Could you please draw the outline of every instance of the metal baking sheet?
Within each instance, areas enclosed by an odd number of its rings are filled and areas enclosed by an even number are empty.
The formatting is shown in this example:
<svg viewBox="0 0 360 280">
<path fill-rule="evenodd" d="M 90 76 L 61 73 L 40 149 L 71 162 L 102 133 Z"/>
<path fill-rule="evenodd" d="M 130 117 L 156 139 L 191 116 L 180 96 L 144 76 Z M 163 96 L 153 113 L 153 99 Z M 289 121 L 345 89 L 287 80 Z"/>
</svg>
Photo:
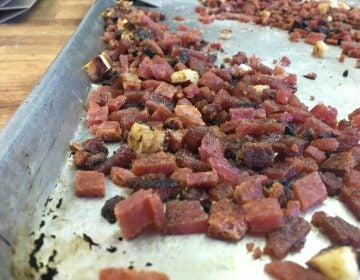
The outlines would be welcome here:
<svg viewBox="0 0 360 280">
<path fill-rule="evenodd" d="M 99 270 L 104 267 L 130 267 L 163 271 L 173 280 L 187 279 L 270 279 L 263 271 L 263 265 L 271 260 L 266 256 L 254 261 L 244 246 L 250 241 L 263 248 L 264 240 L 250 235 L 236 243 L 215 240 L 202 235 L 171 236 L 145 235 L 130 241 L 123 240 L 117 224 L 111 225 L 101 217 L 100 212 L 105 200 L 117 194 L 127 196 L 127 190 L 106 181 L 106 197 L 102 199 L 81 199 L 74 196 L 73 185 L 75 171 L 69 156 L 69 141 L 82 141 L 91 136 L 86 129 L 84 101 L 91 86 L 81 67 L 103 47 L 100 38 L 103 26 L 100 13 L 111 1 L 102 0 L 95 3 L 74 35 L 14 117 L 0 135 L 0 175 L 2 179 L 0 214 L 0 259 L 6 262 L 0 262 L 0 279 L 10 279 L 10 273 L 16 279 L 36 279 L 55 268 L 58 273 L 54 279 L 97 279 Z M 360 104 L 360 70 L 354 68 L 355 60 L 348 58 L 341 64 L 337 60 L 341 50 L 337 47 L 331 47 L 325 59 L 316 59 L 311 56 L 312 47 L 303 43 L 289 43 L 286 31 L 229 21 L 217 21 L 210 25 L 204 25 L 198 22 L 196 13 L 192 13 L 197 1 L 170 1 L 158 1 L 162 11 L 167 15 L 166 21 L 174 28 L 177 23 L 172 19 L 176 15 L 187 15 L 183 23 L 202 30 L 204 39 L 208 41 L 219 41 L 220 30 L 225 27 L 233 28 L 232 39 L 223 42 L 224 53 L 218 53 L 218 63 L 241 50 L 262 58 L 264 63 L 271 66 L 274 60 L 288 55 L 292 62 L 286 71 L 298 74 L 298 97 L 310 107 L 321 101 L 338 108 L 339 118 L 343 118 Z M 321 249 L 328 246 L 329 242 L 316 230 L 312 229 L 301 252 L 289 255 L 286 259 L 303 264 Z M 360 227 L 359 221 L 335 199 L 329 199 L 313 210 L 324 210 L 331 215 L 338 215 Z M 83 233 L 89 236 L 99 245 L 90 247 L 83 239 Z M 302 75 L 314 71 L 318 76 L 315 81 L 304 79 Z M 31 252 L 39 267 L 38 271 L 29 265 Z M 309 211 L 304 217 L 309 221 L 313 211 Z M 111 253 L 106 250 L 111 247 L 116 247 L 116 252 Z M 341 74 L 346 70 L 350 71 L 347 79 Z M 41 248 L 37 252 L 36 244 L 41 244 Z M 114 149 L 118 147 L 115 143 L 109 148 Z"/>
</svg>

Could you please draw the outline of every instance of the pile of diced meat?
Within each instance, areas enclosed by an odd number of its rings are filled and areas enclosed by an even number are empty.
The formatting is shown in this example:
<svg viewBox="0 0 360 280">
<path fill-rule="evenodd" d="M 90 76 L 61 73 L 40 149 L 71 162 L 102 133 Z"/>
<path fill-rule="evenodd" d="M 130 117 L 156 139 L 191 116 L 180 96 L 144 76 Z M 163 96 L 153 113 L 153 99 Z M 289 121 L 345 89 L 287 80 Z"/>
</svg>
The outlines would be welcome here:
<svg viewBox="0 0 360 280">
<path fill-rule="evenodd" d="M 243 22 L 253 22 L 260 25 L 269 26 L 282 29 L 289 31 L 289 37 L 290 41 L 297 42 L 302 38 L 309 44 L 315 45 L 316 42 L 321 41 L 331 45 L 340 45 L 342 50 L 342 54 L 340 61 L 342 61 L 345 55 L 356 58 L 360 58 L 360 9 L 348 6 L 341 1 L 336 1 L 339 4 L 331 3 L 335 1 L 306 1 L 282 0 L 278 1 L 258 0 L 236 1 L 205 0 L 200 2 L 206 6 L 200 6 L 196 7 L 196 11 L 199 15 L 199 20 L 203 23 L 208 24 L 216 20 L 223 20 L 228 19 Z"/>
<path fill-rule="evenodd" d="M 310 110 L 296 96 L 296 75 L 286 73 L 282 66 L 277 65 L 273 68 L 263 65 L 257 57 L 240 52 L 234 55 L 229 65 L 214 66 L 214 57 L 203 51 L 207 43 L 200 37 L 200 30 L 193 30 L 181 24 L 174 33 L 162 22 L 164 15 L 158 12 L 135 9 L 125 0 L 104 12 L 106 31 L 103 38 L 108 47 L 103 53 L 90 61 L 85 68 L 92 80 L 101 84 L 90 94 L 87 101 L 87 124 L 94 137 L 82 143 L 72 143 L 73 161 L 78 169 L 75 180 L 76 195 L 83 197 L 103 197 L 106 191 L 105 176 L 109 176 L 116 185 L 132 189 L 132 195 L 115 203 L 114 212 L 125 239 L 132 239 L 151 230 L 164 234 L 182 234 L 205 233 L 211 238 L 238 241 L 248 233 L 265 236 L 267 243 L 263 252 L 279 259 L 285 257 L 290 251 L 300 250 L 311 227 L 300 215 L 319 205 L 330 196 L 338 196 L 359 220 L 360 217 L 360 108 L 351 113 L 348 120 L 337 121 L 337 109 L 320 103 Z M 359 249 L 359 230 L 338 217 L 328 217 L 322 213 L 313 217 L 313 223 L 336 244 L 349 244 Z M 109 156 L 106 142 L 120 142 L 119 149 Z M 281 267 L 275 264 L 266 268 L 269 273 Z M 118 272 L 111 270 L 103 272 L 103 276 Z M 294 264 L 283 263 L 292 269 Z M 352 230 L 341 230 L 345 226 Z"/>
</svg>

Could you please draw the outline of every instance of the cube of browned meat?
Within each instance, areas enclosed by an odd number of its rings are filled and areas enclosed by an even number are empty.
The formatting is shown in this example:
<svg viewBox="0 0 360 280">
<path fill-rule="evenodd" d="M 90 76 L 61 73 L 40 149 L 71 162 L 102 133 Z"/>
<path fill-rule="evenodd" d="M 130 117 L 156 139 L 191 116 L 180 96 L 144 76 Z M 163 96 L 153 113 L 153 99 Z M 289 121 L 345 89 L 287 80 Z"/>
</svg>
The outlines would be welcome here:
<svg viewBox="0 0 360 280">
<path fill-rule="evenodd" d="M 170 234 L 183 234 L 202 233 L 207 231 L 208 223 L 208 214 L 204 210 L 199 201 L 194 200 L 192 201 L 171 201 L 166 204 L 166 218 L 165 233 Z"/>
<path fill-rule="evenodd" d="M 341 178 L 338 177 L 334 174 L 330 172 L 329 172 L 320 173 L 320 175 L 321 179 L 325 185 L 326 188 L 329 196 L 333 196 L 339 194 L 340 190 L 343 185 Z"/>
<path fill-rule="evenodd" d="M 241 239 L 245 234 L 247 230 L 247 225 L 244 218 L 244 214 L 240 206 L 234 203 L 229 199 L 226 198 L 213 203 L 210 209 L 209 225 L 207 233 L 209 236 L 220 239 L 233 240 L 237 241 Z"/>
<path fill-rule="evenodd" d="M 184 127 L 186 128 L 190 126 L 190 125 L 201 126 L 205 125 L 204 121 L 202 120 L 202 116 L 200 112 L 197 108 L 192 105 L 177 105 L 175 108 L 175 115 L 180 118 Z"/>
<path fill-rule="evenodd" d="M 213 201 L 220 201 L 220 200 L 225 198 L 229 198 L 229 199 L 233 197 L 234 191 L 233 187 L 230 185 L 225 183 L 222 183 L 218 184 L 209 190 L 209 195 Z"/>
<path fill-rule="evenodd" d="M 154 93 L 160 94 L 161 95 L 171 101 L 178 90 L 177 88 L 164 82 L 161 82 L 159 86 L 155 89 Z"/>
<path fill-rule="evenodd" d="M 99 125 L 96 129 L 96 137 L 102 139 L 107 142 L 118 141 L 122 140 L 121 139 L 121 130 L 120 125 L 118 122 L 114 121 L 105 121 Z"/>
<path fill-rule="evenodd" d="M 132 178 L 135 178 L 135 176 L 130 170 L 115 166 L 111 168 L 110 175 L 112 181 L 117 185 L 121 186 L 125 186 L 128 180 Z"/>
<path fill-rule="evenodd" d="M 354 167 L 354 160 L 350 152 L 342 152 L 341 153 L 337 153 L 331 154 L 329 158 L 320 165 L 321 170 L 333 172 L 335 174 L 339 176 L 343 176 L 348 172 Z"/>
<path fill-rule="evenodd" d="M 167 176 L 169 176 L 175 171 L 176 167 L 176 163 L 175 156 L 171 154 L 163 152 L 159 152 L 152 154 L 143 154 L 134 160 L 132 167 L 132 172 L 138 176 L 147 174 L 152 173 L 162 173 Z"/>
<path fill-rule="evenodd" d="M 210 171 L 206 172 L 200 172 L 188 174 L 186 178 L 186 186 L 189 187 L 194 187 L 211 188 L 215 187 L 218 182 L 218 176 L 216 171 Z"/>
<path fill-rule="evenodd" d="M 283 219 L 284 215 L 276 198 L 259 198 L 261 199 L 252 200 L 245 203 L 243 207 L 245 214 L 245 218 L 247 222 L 251 232 L 258 233 L 263 233 L 268 232 L 275 229 L 282 228 L 284 223 Z"/>
<path fill-rule="evenodd" d="M 105 178 L 104 174 L 96 171 L 78 171 L 76 172 L 75 181 L 75 191 L 77 196 L 82 197 L 103 197 L 105 194 Z"/>
<path fill-rule="evenodd" d="M 261 176 L 260 178 L 252 178 L 250 177 L 239 185 L 235 187 L 234 197 L 235 201 L 239 204 L 243 204 L 247 202 L 248 201 L 260 198 L 264 198 L 263 191 L 263 180 L 261 177 L 265 177 L 266 176 L 258 175 Z"/>
<path fill-rule="evenodd" d="M 291 251 L 300 249 L 303 245 L 304 239 L 311 229 L 311 225 L 307 221 L 300 217 L 286 216 L 284 219 L 284 227 L 280 229 L 275 230 L 267 234 L 267 242 L 264 251 L 267 254 L 280 259 L 285 257 Z"/>
<path fill-rule="evenodd" d="M 255 143 L 247 142 L 242 146 L 242 150 L 244 159 L 244 163 L 248 166 L 254 168 L 263 168 L 268 167 L 273 165 L 275 155 L 273 150 L 270 144 L 264 142 L 262 143 Z"/>
<path fill-rule="evenodd" d="M 115 214 L 121 228 L 122 233 L 125 239 L 129 240 L 141 234 L 148 228 L 153 225 L 158 229 L 161 230 L 165 219 L 163 210 L 163 206 L 161 201 L 158 195 L 150 190 L 139 190 L 127 198 L 119 202 L 115 207 Z"/>
</svg>

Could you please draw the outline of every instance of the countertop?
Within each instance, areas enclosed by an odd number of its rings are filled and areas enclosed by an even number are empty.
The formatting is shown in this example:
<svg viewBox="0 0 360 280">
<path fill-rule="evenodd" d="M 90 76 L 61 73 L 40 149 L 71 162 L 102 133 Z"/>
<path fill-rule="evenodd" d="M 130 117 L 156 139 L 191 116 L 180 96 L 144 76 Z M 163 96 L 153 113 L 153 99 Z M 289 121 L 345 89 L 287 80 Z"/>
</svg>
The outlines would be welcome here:
<svg viewBox="0 0 360 280">
<path fill-rule="evenodd" d="M 0 24 L 0 128 L 1 130 L 38 81 L 74 31 L 89 8 L 95 0 L 38 0 L 34 6 L 26 14 L 15 19 L 8 23 Z"/>
</svg>

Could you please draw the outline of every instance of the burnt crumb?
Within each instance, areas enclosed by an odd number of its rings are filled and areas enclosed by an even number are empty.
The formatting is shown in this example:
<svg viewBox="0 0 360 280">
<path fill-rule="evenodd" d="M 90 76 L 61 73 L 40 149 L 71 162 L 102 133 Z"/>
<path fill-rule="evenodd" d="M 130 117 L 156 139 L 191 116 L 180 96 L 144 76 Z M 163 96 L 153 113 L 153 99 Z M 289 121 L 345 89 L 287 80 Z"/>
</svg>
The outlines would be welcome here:
<svg viewBox="0 0 360 280">
<path fill-rule="evenodd" d="M 36 233 L 34 231 L 30 233 L 29 236 L 32 236 Z"/>
<path fill-rule="evenodd" d="M 284 134 L 287 135 L 295 136 L 296 130 L 296 125 L 292 124 L 287 124 L 284 128 Z"/>
<path fill-rule="evenodd" d="M 51 238 L 55 239 L 56 237 L 56 236 L 52 234 L 51 237 Z"/>
<path fill-rule="evenodd" d="M 89 249 L 92 249 L 92 246 L 95 246 L 100 247 L 100 245 L 92 240 L 92 238 L 84 233 L 83 236 L 83 240 L 89 244 Z"/>
<path fill-rule="evenodd" d="M 30 254 L 29 259 L 29 265 L 37 271 L 39 271 L 39 266 L 37 262 L 37 258 L 36 258 L 35 254 L 40 250 L 44 243 L 44 239 L 45 237 L 44 233 L 41 233 L 40 235 L 34 242 L 35 247 L 34 248 Z"/>
<path fill-rule="evenodd" d="M 128 268 L 129 269 L 131 270 L 135 268 L 134 267 L 133 265 L 129 265 Z"/>
<path fill-rule="evenodd" d="M 41 280 L 50 280 L 54 279 L 54 277 L 57 273 L 58 275 L 58 270 L 55 268 L 53 268 L 47 267 L 47 272 L 43 274 L 41 274 Z"/>
<path fill-rule="evenodd" d="M 142 28 L 138 28 L 136 31 L 137 37 L 138 37 L 140 41 L 141 40 L 151 39 L 152 35 L 150 31 L 147 30 Z"/>
<path fill-rule="evenodd" d="M 56 205 L 56 208 L 59 209 L 61 207 L 62 203 L 62 199 L 61 197 Z"/>
<path fill-rule="evenodd" d="M 39 228 L 41 228 L 45 225 L 45 221 L 43 219 L 40 223 Z"/>
<path fill-rule="evenodd" d="M 114 34 L 116 40 L 120 40 L 122 35 L 122 32 L 121 31 L 117 29 Z"/>
<path fill-rule="evenodd" d="M 113 246 L 108 247 L 110 248 L 106 248 L 107 251 L 111 253 L 113 253 L 117 251 L 117 248 Z"/>
<path fill-rule="evenodd" d="M 348 77 L 348 70 L 345 70 L 342 75 L 344 77 Z"/>
<path fill-rule="evenodd" d="M 185 64 L 187 63 L 190 57 L 190 54 L 188 49 L 182 49 L 180 55 L 179 59 L 180 61 L 181 62 Z"/>
<path fill-rule="evenodd" d="M 53 250 L 53 252 L 51 256 L 49 257 L 48 262 L 54 262 L 55 258 L 57 254 L 57 250 Z"/>
<path fill-rule="evenodd" d="M 104 217 L 109 223 L 114 224 L 116 221 L 116 217 L 114 211 L 114 209 L 117 203 L 125 198 L 117 195 L 107 200 L 102 208 L 101 213 L 102 217 Z"/>
<path fill-rule="evenodd" d="M 119 242 L 120 241 L 123 241 L 123 237 L 118 237 Z"/>
<path fill-rule="evenodd" d="M 309 99 L 312 101 L 315 100 L 315 96 L 311 95 L 310 95 Z"/>
<path fill-rule="evenodd" d="M 53 221 L 55 219 L 59 216 L 56 215 L 55 214 L 52 218 Z"/>
<path fill-rule="evenodd" d="M 153 265 L 152 263 L 148 262 L 146 263 L 146 267 L 149 267 Z"/>
<path fill-rule="evenodd" d="M 319 134 L 319 138 L 333 138 L 337 136 L 332 132 L 328 131 L 327 131 L 326 132 L 322 132 Z"/>
<path fill-rule="evenodd" d="M 126 254 L 126 251 L 121 252 L 124 254 Z"/>
<path fill-rule="evenodd" d="M 52 201 L 53 199 L 49 197 L 46 199 L 45 205 L 44 203 L 44 207 L 47 207 L 48 203 Z"/>
<path fill-rule="evenodd" d="M 302 76 L 304 77 L 311 80 L 315 80 L 317 78 L 317 74 L 313 72 L 309 73 L 308 73 Z"/>
</svg>

